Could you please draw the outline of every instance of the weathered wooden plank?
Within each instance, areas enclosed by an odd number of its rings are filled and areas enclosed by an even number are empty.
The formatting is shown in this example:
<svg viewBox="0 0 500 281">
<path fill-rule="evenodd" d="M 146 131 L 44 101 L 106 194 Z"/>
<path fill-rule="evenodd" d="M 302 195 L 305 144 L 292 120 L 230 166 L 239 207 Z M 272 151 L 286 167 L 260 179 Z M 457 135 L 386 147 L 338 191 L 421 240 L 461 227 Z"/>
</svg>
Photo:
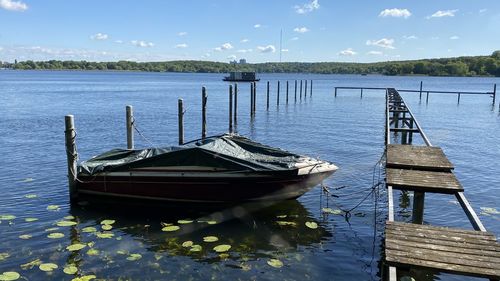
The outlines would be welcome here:
<svg viewBox="0 0 500 281">
<path fill-rule="evenodd" d="M 470 235 L 465 235 L 467 234 L 462 235 L 455 233 L 447 233 L 438 231 L 430 230 L 415 229 L 413 230 L 405 228 L 398 227 L 391 229 L 386 229 L 386 233 L 391 234 L 397 234 L 401 233 L 410 236 L 427 238 L 439 240 L 445 240 L 475 244 L 487 244 L 491 242 L 496 242 L 496 239 L 494 239 L 494 236 L 488 236 L 482 237 Z"/>
<path fill-rule="evenodd" d="M 494 238 L 495 236 L 494 234 L 487 232 L 483 232 L 472 230 L 455 228 L 440 226 L 420 225 L 401 222 L 389 221 L 386 222 L 386 228 L 391 229 L 398 226 L 400 227 L 404 227 L 410 230 L 411 229 L 423 229 L 421 228 L 437 230 L 438 231 L 451 233 L 468 234 L 483 237 L 489 236 Z M 492 240 L 496 240 L 494 239 L 489 239 Z"/>
<path fill-rule="evenodd" d="M 415 170 L 395 169 L 387 168 L 386 173 L 387 185 L 391 185 L 395 189 L 401 189 L 417 191 L 454 194 L 458 192 L 462 192 L 464 189 L 456 178 L 453 173 Z"/>
<path fill-rule="evenodd" d="M 457 247 L 457 243 L 453 241 L 445 240 L 434 239 L 423 236 L 413 236 L 405 235 L 405 233 L 400 233 L 396 233 L 386 234 L 386 240 L 402 240 L 414 243 L 419 243 L 437 245 L 455 247 Z M 473 250 L 475 249 L 479 249 L 482 251 L 487 251 L 496 253 L 500 253 L 500 247 L 497 245 L 490 245 L 490 243 L 480 243 L 478 248 L 478 244 L 466 243 L 461 243 L 460 248 Z"/>
<path fill-rule="evenodd" d="M 454 168 L 453 164 L 447 159 L 441 148 L 428 146 L 416 146 L 391 144 L 387 146 L 387 157 L 386 166 L 390 168 L 403 168 L 427 170 L 440 171 L 448 171 Z"/>
</svg>

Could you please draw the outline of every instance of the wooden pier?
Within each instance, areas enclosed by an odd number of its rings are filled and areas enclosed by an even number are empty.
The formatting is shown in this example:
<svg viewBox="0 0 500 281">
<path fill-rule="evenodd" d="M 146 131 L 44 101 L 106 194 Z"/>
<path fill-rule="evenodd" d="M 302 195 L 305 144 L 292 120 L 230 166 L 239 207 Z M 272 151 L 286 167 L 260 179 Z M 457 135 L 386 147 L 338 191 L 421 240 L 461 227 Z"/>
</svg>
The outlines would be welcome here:
<svg viewBox="0 0 500 281">
<path fill-rule="evenodd" d="M 441 148 L 433 146 L 409 108 L 396 90 L 390 87 L 386 92 L 386 183 L 388 194 L 389 215 L 385 230 L 385 263 L 389 266 L 388 279 L 392 281 L 397 281 L 397 268 L 425 268 L 447 273 L 486 278 L 493 280 L 500 280 L 500 246 L 493 234 L 488 233 L 464 195 L 464 189 L 453 173 L 454 166 L 447 158 Z M 423 225 L 424 200 L 426 193 L 454 194 L 475 230 L 471 230 Z M 414 195 L 412 223 L 395 222 L 394 215 L 393 189 L 408 191 L 413 191 Z M 426 146 L 412 146 L 413 133 L 420 135 Z M 399 137 L 401 144 L 391 144 L 391 133 Z"/>
</svg>

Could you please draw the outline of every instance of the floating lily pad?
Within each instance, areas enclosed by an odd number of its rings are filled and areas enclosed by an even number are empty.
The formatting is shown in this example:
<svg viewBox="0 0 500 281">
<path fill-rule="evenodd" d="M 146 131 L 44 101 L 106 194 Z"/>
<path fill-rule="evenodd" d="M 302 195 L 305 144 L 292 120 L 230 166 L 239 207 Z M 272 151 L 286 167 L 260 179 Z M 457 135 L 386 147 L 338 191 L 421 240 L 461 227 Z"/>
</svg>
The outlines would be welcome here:
<svg viewBox="0 0 500 281">
<path fill-rule="evenodd" d="M 342 213 L 342 211 L 338 209 L 334 209 L 336 210 L 329 208 L 322 208 L 322 212 L 325 213 L 327 213 L 337 215 Z"/>
<path fill-rule="evenodd" d="M 289 226 L 296 227 L 297 225 L 297 223 L 296 222 L 284 221 L 276 221 L 277 224 L 281 226 Z"/>
<path fill-rule="evenodd" d="M 63 238 L 65 235 L 63 233 L 59 233 L 57 232 L 55 233 L 51 233 L 47 235 L 48 238 L 53 239 Z"/>
<path fill-rule="evenodd" d="M 4 253 L 0 253 L 0 261 L 2 261 L 8 258 L 10 255 L 9 253 L 3 252 Z"/>
<path fill-rule="evenodd" d="M 35 259 L 37 260 L 34 260 L 25 264 L 20 265 L 20 267 L 24 270 L 28 270 L 33 268 L 33 267 L 41 265 L 42 263 L 40 259 Z"/>
<path fill-rule="evenodd" d="M 23 234 L 25 235 L 20 235 L 19 238 L 22 239 L 26 240 L 32 238 L 32 235 L 28 234 Z"/>
<path fill-rule="evenodd" d="M 51 228 L 45 229 L 46 232 L 52 232 L 60 229 L 58 228 L 60 227 L 55 227 Z"/>
<path fill-rule="evenodd" d="M 287 217 L 287 215 L 277 215 L 276 218 L 278 218 L 282 219 Z"/>
<path fill-rule="evenodd" d="M 65 215 L 64 219 L 69 220 L 73 220 L 76 218 L 74 216 L 70 215 L 66 216 Z"/>
<path fill-rule="evenodd" d="M 95 256 L 100 254 L 100 251 L 96 249 L 90 249 L 87 251 L 87 255 L 91 256 Z"/>
<path fill-rule="evenodd" d="M 192 247 L 194 243 L 192 242 L 194 241 L 186 241 L 182 243 L 182 247 Z"/>
<path fill-rule="evenodd" d="M 78 278 L 74 278 L 70 281 L 89 281 L 96 278 L 96 276 L 94 275 L 84 275 L 86 276 L 76 277 Z"/>
<path fill-rule="evenodd" d="M 126 259 L 130 261 L 134 261 L 138 260 L 142 258 L 142 255 L 138 254 L 130 254 Z"/>
<path fill-rule="evenodd" d="M 113 233 L 109 232 L 97 232 L 96 235 L 98 238 L 104 239 L 108 239 L 113 237 L 114 235 Z"/>
<path fill-rule="evenodd" d="M 269 259 L 267 262 L 267 264 L 271 266 L 276 268 L 280 268 L 283 267 L 283 263 L 280 260 L 276 259 Z"/>
<path fill-rule="evenodd" d="M 101 226 L 102 229 L 108 231 L 112 229 L 113 228 L 112 225 L 106 224 L 105 224 Z"/>
<path fill-rule="evenodd" d="M 95 242 L 92 241 L 92 242 L 87 243 L 87 246 L 91 248 L 95 245 Z"/>
<path fill-rule="evenodd" d="M 101 221 L 101 225 L 111 225 L 115 223 L 115 220 L 106 219 L 106 220 Z"/>
<path fill-rule="evenodd" d="M 78 272 L 78 268 L 76 266 L 72 265 L 68 265 L 64 267 L 63 272 L 69 275 L 73 275 Z"/>
<path fill-rule="evenodd" d="M 39 197 L 35 194 L 28 194 L 24 196 L 26 197 L 25 198 L 31 199 Z"/>
<path fill-rule="evenodd" d="M 97 229 L 94 227 L 86 227 L 82 229 L 82 232 L 86 233 L 90 233 L 97 232 Z"/>
<path fill-rule="evenodd" d="M 87 246 L 86 244 L 76 243 L 71 245 L 70 245 L 65 248 L 69 251 L 77 251 L 82 249 L 86 247 Z"/>
<path fill-rule="evenodd" d="M 192 220 L 178 220 L 177 222 L 180 224 L 189 224 L 193 222 Z"/>
<path fill-rule="evenodd" d="M 56 264 L 52 263 L 43 263 L 39 265 L 39 269 L 43 271 L 48 272 L 53 271 L 53 270 L 58 268 L 58 266 Z"/>
<path fill-rule="evenodd" d="M 8 272 L 4 272 L 1 274 L 0 275 L 0 281 L 12 281 L 16 280 L 20 278 L 20 274 L 16 272 L 10 271 Z"/>
<path fill-rule="evenodd" d="M 318 227 L 317 223 L 315 222 L 306 222 L 305 225 L 309 228 L 313 229 L 317 229 Z"/>
<path fill-rule="evenodd" d="M 192 245 L 190 249 L 191 252 L 198 252 L 202 251 L 202 246 L 200 245 L 194 244 L 196 245 Z"/>
<path fill-rule="evenodd" d="M 2 215 L 0 215 L 0 221 L 3 220 L 14 220 L 16 217 L 17 216 L 6 214 Z"/>
<path fill-rule="evenodd" d="M 217 223 L 217 221 L 212 220 L 210 221 L 205 222 L 210 225 L 218 224 Z"/>
<path fill-rule="evenodd" d="M 123 250 L 120 250 L 116 251 L 116 253 L 122 255 L 126 255 L 127 253 L 127 252 Z"/>
<path fill-rule="evenodd" d="M 167 226 L 162 228 L 162 231 L 167 232 L 171 232 L 176 231 L 180 229 L 180 227 L 175 225 L 170 225 L 172 226 Z"/>
<path fill-rule="evenodd" d="M 488 207 L 480 207 L 481 210 L 483 214 L 493 215 L 497 215 L 500 214 L 500 210 L 499 212 L 496 208 Z"/>
<path fill-rule="evenodd" d="M 76 222 L 72 221 L 59 221 L 58 223 L 57 221 L 57 226 L 64 227 L 69 226 L 73 226 L 77 224 Z"/>
<path fill-rule="evenodd" d="M 203 241 L 206 242 L 215 242 L 219 240 L 217 237 L 213 236 L 207 236 L 203 238 Z"/>
<path fill-rule="evenodd" d="M 60 210 L 60 207 L 57 205 L 48 205 L 47 208 L 47 210 L 51 210 L 55 211 Z"/>
<path fill-rule="evenodd" d="M 219 258 L 223 260 L 224 260 L 230 257 L 230 255 L 226 253 L 221 253 L 220 255 L 219 253 Z"/>
<path fill-rule="evenodd" d="M 164 227 L 174 225 L 171 223 L 160 222 L 160 224 Z"/>
<path fill-rule="evenodd" d="M 25 218 L 25 222 L 31 222 L 38 221 L 38 218 Z"/>
<path fill-rule="evenodd" d="M 231 247 L 231 245 L 221 244 L 223 245 L 219 245 L 213 248 L 213 250 L 219 253 L 223 252 L 227 252 Z"/>
</svg>

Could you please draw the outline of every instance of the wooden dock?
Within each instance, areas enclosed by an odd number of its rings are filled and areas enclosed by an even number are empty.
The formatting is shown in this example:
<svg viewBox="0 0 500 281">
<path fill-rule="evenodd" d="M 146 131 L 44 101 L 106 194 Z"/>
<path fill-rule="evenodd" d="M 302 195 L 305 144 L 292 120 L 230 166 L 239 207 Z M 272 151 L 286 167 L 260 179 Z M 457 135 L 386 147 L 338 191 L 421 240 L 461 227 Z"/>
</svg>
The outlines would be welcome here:
<svg viewBox="0 0 500 281">
<path fill-rule="evenodd" d="M 397 280 L 396 268 L 425 268 L 447 273 L 486 278 L 493 280 L 500 280 L 500 247 L 494 235 L 487 232 L 463 193 L 464 189 L 453 173 L 454 166 L 447 158 L 442 149 L 438 147 L 433 147 L 409 108 L 396 90 L 389 87 L 386 91 L 386 185 L 388 189 L 389 218 L 386 224 L 385 235 L 385 261 L 389 268 L 388 280 L 393 281 Z M 475 230 L 470 230 L 423 225 L 424 200 L 426 193 L 454 194 Z M 414 192 L 412 223 L 394 222 L 394 213 L 393 189 L 397 189 Z M 422 146 L 412 146 L 413 134 L 419 134 L 426 145 Z M 392 133 L 401 144 L 390 144 Z"/>
</svg>

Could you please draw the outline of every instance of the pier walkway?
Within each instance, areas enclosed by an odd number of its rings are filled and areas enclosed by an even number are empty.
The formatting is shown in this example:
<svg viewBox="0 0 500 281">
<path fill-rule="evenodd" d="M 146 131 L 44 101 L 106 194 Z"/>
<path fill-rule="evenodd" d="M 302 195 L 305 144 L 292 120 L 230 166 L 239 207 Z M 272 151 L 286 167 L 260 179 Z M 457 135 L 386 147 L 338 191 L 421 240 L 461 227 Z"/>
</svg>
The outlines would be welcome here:
<svg viewBox="0 0 500 281">
<path fill-rule="evenodd" d="M 389 88 L 386 93 L 386 184 L 388 191 L 389 216 L 385 230 L 385 261 L 389 268 L 389 281 L 397 280 L 396 268 L 426 268 L 447 273 L 487 278 L 491 280 L 500 280 L 500 246 L 493 234 L 488 233 L 469 203 L 463 193 L 464 189 L 453 173 L 454 166 L 447 158 L 441 148 L 433 146 L 397 90 Z M 424 201 L 426 193 L 438 193 L 454 195 L 457 199 L 470 221 L 475 230 L 471 230 L 423 225 Z M 394 210 L 393 193 L 394 189 L 414 192 L 412 223 L 394 222 Z M 420 134 L 426 146 L 412 146 L 413 134 Z M 391 132 L 396 135 L 401 144 L 390 144 Z"/>
</svg>

